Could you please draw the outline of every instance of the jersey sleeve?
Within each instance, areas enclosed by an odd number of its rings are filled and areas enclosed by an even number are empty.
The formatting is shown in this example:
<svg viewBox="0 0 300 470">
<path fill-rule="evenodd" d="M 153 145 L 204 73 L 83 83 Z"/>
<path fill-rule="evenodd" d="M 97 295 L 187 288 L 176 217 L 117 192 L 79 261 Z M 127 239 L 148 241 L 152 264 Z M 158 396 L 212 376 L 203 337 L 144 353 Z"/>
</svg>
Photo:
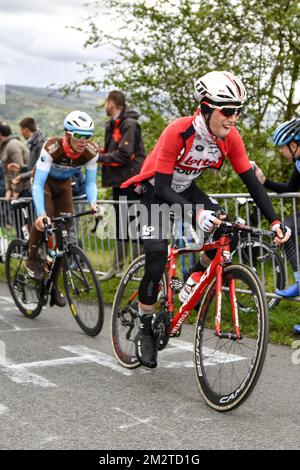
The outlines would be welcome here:
<svg viewBox="0 0 300 470">
<path fill-rule="evenodd" d="M 51 166 L 53 160 L 51 156 L 43 146 L 39 159 L 36 164 L 36 169 L 32 189 L 33 200 L 38 218 L 42 214 L 46 213 L 45 209 L 44 198 L 44 189 L 45 183 L 49 174 Z"/>
<path fill-rule="evenodd" d="M 227 151 L 229 160 L 233 167 L 236 173 L 239 174 L 243 173 L 249 170 L 251 166 L 245 147 L 244 143 L 237 129 L 232 128 L 230 134 L 228 138 L 228 149 Z"/>
<path fill-rule="evenodd" d="M 93 203 L 97 201 L 97 186 L 96 182 L 97 170 L 98 152 L 97 154 L 94 158 L 87 162 L 85 166 L 86 168 L 86 173 L 85 186 L 87 198 L 89 202 L 89 203 Z"/>
<path fill-rule="evenodd" d="M 162 134 L 157 144 L 158 148 L 157 158 L 155 164 L 155 171 L 160 173 L 167 174 L 173 174 L 176 162 L 179 155 L 182 150 L 183 146 L 183 140 L 178 128 L 176 121 L 175 121 L 169 125 Z"/>
</svg>

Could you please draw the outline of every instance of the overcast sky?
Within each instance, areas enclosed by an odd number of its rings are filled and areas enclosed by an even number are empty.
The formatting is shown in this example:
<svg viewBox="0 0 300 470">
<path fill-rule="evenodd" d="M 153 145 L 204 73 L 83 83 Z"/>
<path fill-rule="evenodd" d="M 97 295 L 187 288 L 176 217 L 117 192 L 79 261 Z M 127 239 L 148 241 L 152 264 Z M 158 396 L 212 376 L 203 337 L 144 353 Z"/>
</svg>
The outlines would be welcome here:
<svg viewBox="0 0 300 470">
<path fill-rule="evenodd" d="M 10 84 L 44 87 L 54 82 L 59 85 L 82 79 L 77 62 L 89 62 L 100 61 L 108 57 L 109 51 L 82 47 L 85 37 L 82 33 L 65 28 L 71 26 L 81 25 L 81 18 L 87 17 L 91 12 L 91 7 L 85 6 L 86 0 L 0 0 L 0 81 Z"/>
</svg>

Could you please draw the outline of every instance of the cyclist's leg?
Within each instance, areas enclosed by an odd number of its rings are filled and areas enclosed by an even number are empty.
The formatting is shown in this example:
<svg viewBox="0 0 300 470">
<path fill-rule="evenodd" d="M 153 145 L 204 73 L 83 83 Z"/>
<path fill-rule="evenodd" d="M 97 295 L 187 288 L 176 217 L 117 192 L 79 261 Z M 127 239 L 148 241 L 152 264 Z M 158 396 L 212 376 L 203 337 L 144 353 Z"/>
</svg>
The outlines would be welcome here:
<svg viewBox="0 0 300 470">
<path fill-rule="evenodd" d="M 153 315 L 155 312 L 155 304 L 157 300 L 159 285 L 166 265 L 167 257 L 167 241 L 159 243 L 154 242 L 150 248 L 146 241 L 145 252 L 145 272 L 139 287 L 139 307 L 140 325 L 136 340 L 136 354 L 141 363 L 145 366 L 152 368 L 157 366 L 157 339 L 153 336 L 152 325 Z M 156 251 L 150 251 L 154 249 Z"/>
<path fill-rule="evenodd" d="M 157 338 L 153 335 L 152 325 L 153 315 L 155 311 L 155 305 L 157 298 L 159 285 L 165 268 L 167 257 L 167 241 L 162 233 L 160 224 L 151 219 L 151 206 L 154 202 L 153 188 L 149 187 L 147 193 L 142 196 L 141 201 L 144 208 L 141 219 L 142 232 L 141 237 L 143 241 L 145 256 L 145 272 L 139 287 L 139 306 L 140 326 L 135 340 L 136 344 L 136 355 L 140 362 L 146 367 L 153 368 L 157 366 Z"/>
<path fill-rule="evenodd" d="M 39 256 L 38 252 L 40 243 L 42 236 L 42 232 L 36 229 L 34 222 L 31 227 L 29 241 L 29 246 L 27 264 L 28 274 L 35 279 L 39 281 L 43 280 L 44 272 L 39 260 Z M 49 182 L 49 178 L 47 178 L 44 191 L 45 203 L 46 214 L 50 217 L 52 216 L 54 211 L 52 199 L 52 190 L 51 186 Z"/>
<path fill-rule="evenodd" d="M 291 297 L 298 296 L 300 292 L 300 274 L 298 270 L 297 259 L 297 253 L 296 236 L 300 234 L 300 213 L 296 214 L 297 223 L 296 227 L 295 222 L 294 215 L 287 218 L 284 222 L 285 225 L 291 229 L 291 236 L 289 240 L 282 246 L 286 254 L 287 258 L 291 265 L 293 270 L 295 282 L 293 285 L 283 290 L 277 290 L 276 293 L 285 297 Z"/>
</svg>

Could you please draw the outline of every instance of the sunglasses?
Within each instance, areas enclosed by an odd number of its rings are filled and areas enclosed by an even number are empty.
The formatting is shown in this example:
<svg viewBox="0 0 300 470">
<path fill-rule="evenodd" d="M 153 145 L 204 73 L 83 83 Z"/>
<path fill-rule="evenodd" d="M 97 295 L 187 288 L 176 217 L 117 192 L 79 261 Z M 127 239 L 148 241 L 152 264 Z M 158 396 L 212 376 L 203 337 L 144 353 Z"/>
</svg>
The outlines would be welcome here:
<svg viewBox="0 0 300 470">
<path fill-rule="evenodd" d="M 230 117 L 236 114 L 236 116 L 239 116 L 241 112 L 242 108 L 242 105 L 234 107 L 222 106 L 217 106 L 213 105 L 210 103 L 205 102 L 202 104 L 205 104 L 209 106 L 210 108 L 219 110 L 225 117 Z"/>
<path fill-rule="evenodd" d="M 89 135 L 82 134 L 75 132 L 69 132 L 69 133 L 73 138 L 74 139 L 78 141 L 85 140 L 89 140 L 92 136 L 92 134 L 87 134 Z"/>
<path fill-rule="evenodd" d="M 241 112 L 241 108 L 229 108 L 223 107 L 218 110 L 226 117 L 230 117 L 236 114 L 236 116 L 239 116 Z"/>
</svg>

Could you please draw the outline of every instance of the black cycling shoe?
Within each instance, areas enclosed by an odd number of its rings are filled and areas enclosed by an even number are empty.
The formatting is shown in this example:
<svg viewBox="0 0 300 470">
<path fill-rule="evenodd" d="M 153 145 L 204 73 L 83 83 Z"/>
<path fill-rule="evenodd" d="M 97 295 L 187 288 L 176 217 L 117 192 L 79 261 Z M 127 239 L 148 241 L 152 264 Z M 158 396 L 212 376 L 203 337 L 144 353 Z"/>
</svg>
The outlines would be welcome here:
<svg viewBox="0 0 300 470">
<path fill-rule="evenodd" d="M 50 305 L 51 306 L 56 305 L 60 307 L 65 307 L 66 305 L 66 301 L 65 297 L 58 289 L 54 288 L 53 288 L 51 292 Z"/>
<path fill-rule="evenodd" d="M 37 259 L 29 256 L 26 262 L 26 266 L 29 277 L 37 281 L 43 281 L 44 275 L 44 271 L 41 266 L 40 261 Z"/>
<path fill-rule="evenodd" d="M 153 368 L 157 367 L 157 354 L 158 350 L 157 339 L 154 335 L 152 329 L 152 315 L 143 315 L 140 319 L 140 324 L 138 332 L 135 339 L 136 351 L 136 355 L 138 359 L 142 365 L 149 368 Z"/>
</svg>

